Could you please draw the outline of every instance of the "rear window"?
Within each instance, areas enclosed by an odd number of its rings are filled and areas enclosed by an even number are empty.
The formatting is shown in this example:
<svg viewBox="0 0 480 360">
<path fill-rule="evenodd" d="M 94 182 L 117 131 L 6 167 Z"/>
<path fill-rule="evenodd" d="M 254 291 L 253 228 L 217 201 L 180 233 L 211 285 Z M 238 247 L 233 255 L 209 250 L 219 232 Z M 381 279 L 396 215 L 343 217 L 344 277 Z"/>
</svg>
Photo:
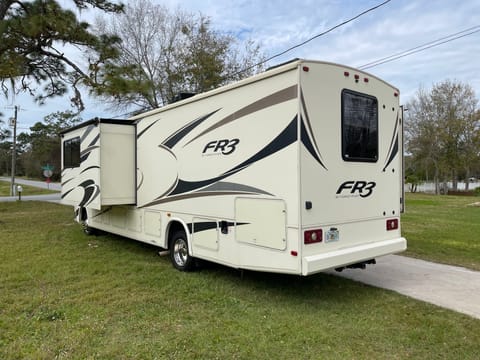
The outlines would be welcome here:
<svg viewBox="0 0 480 360">
<path fill-rule="evenodd" d="M 342 92 L 342 156 L 345 161 L 370 162 L 376 162 L 378 159 L 378 102 L 375 97 L 344 89 Z"/>
<path fill-rule="evenodd" d="M 63 155 L 64 153 L 63 162 L 63 167 L 66 168 L 80 167 L 80 137 L 76 137 L 71 139 L 64 141 L 63 146 Z"/>
</svg>

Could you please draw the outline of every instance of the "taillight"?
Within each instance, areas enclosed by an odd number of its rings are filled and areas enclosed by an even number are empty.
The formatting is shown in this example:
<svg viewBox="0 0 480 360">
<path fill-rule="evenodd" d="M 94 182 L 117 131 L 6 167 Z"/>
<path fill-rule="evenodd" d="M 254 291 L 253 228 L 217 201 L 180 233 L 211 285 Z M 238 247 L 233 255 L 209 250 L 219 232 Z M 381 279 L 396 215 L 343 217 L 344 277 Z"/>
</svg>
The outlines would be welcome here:
<svg viewBox="0 0 480 360">
<path fill-rule="evenodd" d="M 304 232 L 304 244 L 310 244 L 315 243 L 322 242 L 323 238 L 323 236 L 322 229 L 317 229 L 313 230 L 308 230 Z"/>
<path fill-rule="evenodd" d="M 388 231 L 395 230 L 399 228 L 399 223 L 398 219 L 390 219 L 386 220 L 386 230 Z"/>
</svg>

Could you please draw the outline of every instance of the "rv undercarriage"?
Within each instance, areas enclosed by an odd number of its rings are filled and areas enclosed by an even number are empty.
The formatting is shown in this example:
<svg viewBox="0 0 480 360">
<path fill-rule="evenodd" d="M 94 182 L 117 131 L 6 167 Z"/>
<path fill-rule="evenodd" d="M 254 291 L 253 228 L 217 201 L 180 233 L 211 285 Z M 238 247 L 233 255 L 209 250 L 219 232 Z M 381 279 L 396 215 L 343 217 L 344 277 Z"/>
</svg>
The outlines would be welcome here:
<svg viewBox="0 0 480 360">
<path fill-rule="evenodd" d="M 366 267 L 366 265 L 374 265 L 376 264 L 376 260 L 375 259 L 371 259 L 366 261 L 365 261 L 349 265 L 342 267 L 335 268 L 335 271 L 340 272 L 341 272 L 345 269 L 360 269 L 364 270 Z"/>
</svg>

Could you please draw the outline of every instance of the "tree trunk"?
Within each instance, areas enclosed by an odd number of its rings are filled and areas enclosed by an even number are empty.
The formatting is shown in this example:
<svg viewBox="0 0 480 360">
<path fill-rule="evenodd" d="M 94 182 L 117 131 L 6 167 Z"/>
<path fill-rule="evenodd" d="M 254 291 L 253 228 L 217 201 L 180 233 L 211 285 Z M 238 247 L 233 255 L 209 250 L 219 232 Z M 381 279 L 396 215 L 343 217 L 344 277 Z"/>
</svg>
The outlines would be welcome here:
<svg viewBox="0 0 480 360">
<path fill-rule="evenodd" d="M 469 191 L 470 175 L 470 173 L 469 168 L 465 168 L 465 191 Z"/>
<path fill-rule="evenodd" d="M 452 172 L 452 189 L 455 191 L 459 190 L 458 189 L 458 185 L 457 172 L 455 168 Z"/>
<path fill-rule="evenodd" d="M 435 190 L 435 195 L 439 195 L 440 191 L 439 181 L 438 168 L 439 167 L 435 166 L 434 176 Z"/>
</svg>

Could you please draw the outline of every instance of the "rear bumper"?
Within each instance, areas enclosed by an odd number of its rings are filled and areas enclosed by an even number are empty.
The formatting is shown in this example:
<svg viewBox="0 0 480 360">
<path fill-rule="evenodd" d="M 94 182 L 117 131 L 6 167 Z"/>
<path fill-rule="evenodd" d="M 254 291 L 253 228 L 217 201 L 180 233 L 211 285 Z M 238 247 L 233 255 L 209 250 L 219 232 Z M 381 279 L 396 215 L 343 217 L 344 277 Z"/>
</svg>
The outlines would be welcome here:
<svg viewBox="0 0 480 360">
<path fill-rule="evenodd" d="M 407 243 L 404 237 L 361 245 L 349 248 L 342 249 L 315 255 L 307 256 L 302 259 L 302 275 L 308 275 L 326 270 L 360 262 L 372 259 L 381 256 L 400 252 L 406 250 Z"/>
</svg>

